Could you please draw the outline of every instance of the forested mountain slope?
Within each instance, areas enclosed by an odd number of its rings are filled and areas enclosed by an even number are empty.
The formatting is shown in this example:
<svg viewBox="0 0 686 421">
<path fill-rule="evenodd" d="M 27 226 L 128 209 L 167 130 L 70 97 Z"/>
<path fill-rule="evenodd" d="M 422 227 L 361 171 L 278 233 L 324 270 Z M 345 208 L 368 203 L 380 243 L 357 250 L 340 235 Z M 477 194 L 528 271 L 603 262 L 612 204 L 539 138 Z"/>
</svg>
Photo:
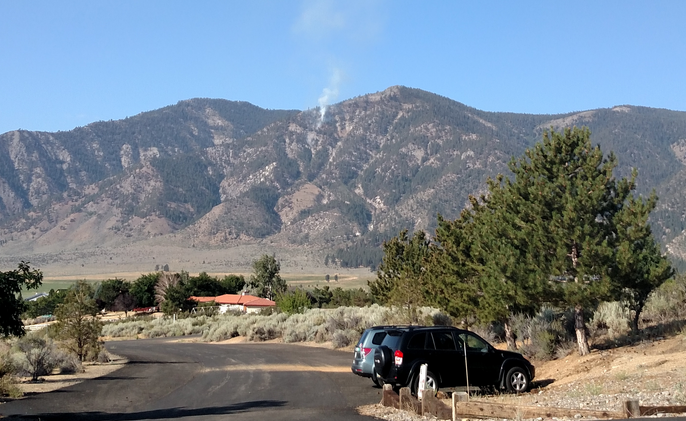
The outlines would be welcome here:
<svg viewBox="0 0 686 421">
<path fill-rule="evenodd" d="M 684 217 L 686 204 L 683 193 L 686 157 L 686 113 L 632 106 L 625 106 L 558 115 L 533 115 L 485 112 L 425 91 L 395 86 L 382 92 L 358 97 L 330 106 L 322 120 L 317 109 L 304 111 L 265 110 L 247 103 L 205 99 L 194 99 L 118 121 L 98 122 L 66 132 L 53 133 L 18 131 L 0 134 L 0 214 L 2 255 L 22 250 L 28 253 L 95 245 L 115 245 L 157 238 L 187 246 L 224 246 L 245 242 L 265 241 L 284 247 L 314 247 L 328 254 L 347 248 L 349 253 L 338 252 L 352 264 L 367 263 L 352 256 L 356 250 L 369 257 L 369 250 L 404 228 L 434 230 L 437 213 L 454 219 L 467 202 L 467 195 L 485 191 L 485 178 L 507 172 L 507 162 L 540 139 L 544 129 L 587 125 L 605 153 L 614 151 L 619 159 L 618 176 L 628 175 L 634 166 L 639 172 L 639 192 L 647 195 L 654 187 L 661 198 L 653 222 L 656 235 L 675 256 L 685 257 Z"/>
</svg>

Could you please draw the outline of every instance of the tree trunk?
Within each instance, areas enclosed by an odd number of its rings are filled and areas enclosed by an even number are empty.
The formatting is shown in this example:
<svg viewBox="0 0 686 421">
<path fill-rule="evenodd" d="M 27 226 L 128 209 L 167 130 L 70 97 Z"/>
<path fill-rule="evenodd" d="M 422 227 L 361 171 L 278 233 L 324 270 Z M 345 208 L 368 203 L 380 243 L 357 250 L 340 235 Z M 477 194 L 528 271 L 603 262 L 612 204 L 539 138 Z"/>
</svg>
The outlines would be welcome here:
<svg viewBox="0 0 686 421">
<path fill-rule="evenodd" d="M 582 356 L 588 355 L 590 353 L 586 334 L 585 323 L 584 318 L 583 307 L 579 306 L 575 306 L 575 328 L 578 346 L 579 355 Z"/>
<path fill-rule="evenodd" d="M 516 339 L 513 331 L 511 326 L 508 321 L 504 323 L 505 336 L 507 345 L 509 350 L 511 350 L 516 351 L 517 349 Z"/>
<path fill-rule="evenodd" d="M 639 329 L 639 325 L 640 315 L 645 304 L 645 302 L 639 301 L 638 301 L 634 307 L 634 315 L 631 322 L 631 326 L 632 332 L 633 334 L 637 334 Z"/>
</svg>

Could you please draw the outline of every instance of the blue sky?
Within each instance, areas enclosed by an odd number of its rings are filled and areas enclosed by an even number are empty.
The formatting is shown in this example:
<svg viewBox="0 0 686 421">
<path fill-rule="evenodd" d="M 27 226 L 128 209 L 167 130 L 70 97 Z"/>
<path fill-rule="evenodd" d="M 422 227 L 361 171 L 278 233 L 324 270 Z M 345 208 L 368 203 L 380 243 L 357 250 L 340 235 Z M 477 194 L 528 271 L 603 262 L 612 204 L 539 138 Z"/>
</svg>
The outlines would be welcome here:
<svg viewBox="0 0 686 421">
<path fill-rule="evenodd" d="M 246 101 L 268 109 L 307 109 L 400 85 L 427 90 L 483 110 L 528 113 L 560 113 L 627 104 L 686 111 L 686 1 L 436 1 L 366 0 L 246 1 L 36 1 L 0 0 L 0 133 L 16 129 L 55 131 L 70 129 L 100 120 L 120 119 L 198 96 Z"/>
</svg>

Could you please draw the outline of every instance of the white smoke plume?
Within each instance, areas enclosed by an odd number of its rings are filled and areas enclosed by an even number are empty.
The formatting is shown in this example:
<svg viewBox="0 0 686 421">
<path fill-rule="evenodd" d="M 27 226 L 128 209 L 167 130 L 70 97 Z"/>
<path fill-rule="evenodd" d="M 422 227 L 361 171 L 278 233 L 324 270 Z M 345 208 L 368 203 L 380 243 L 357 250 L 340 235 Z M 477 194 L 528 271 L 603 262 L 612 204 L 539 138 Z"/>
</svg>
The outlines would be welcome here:
<svg viewBox="0 0 686 421">
<path fill-rule="evenodd" d="M 321 95 L 318 100 L 320 117 L 317 126 L 318 129 L 324 121 L 327 110 L 329 105 L 337 99 L 339 94 L 339 85 L 341 81 L 341 73 L 339 69 L 334 69 L 332 75 L 330 82 L 328 87 L 324 88 Z"/>
</svg>

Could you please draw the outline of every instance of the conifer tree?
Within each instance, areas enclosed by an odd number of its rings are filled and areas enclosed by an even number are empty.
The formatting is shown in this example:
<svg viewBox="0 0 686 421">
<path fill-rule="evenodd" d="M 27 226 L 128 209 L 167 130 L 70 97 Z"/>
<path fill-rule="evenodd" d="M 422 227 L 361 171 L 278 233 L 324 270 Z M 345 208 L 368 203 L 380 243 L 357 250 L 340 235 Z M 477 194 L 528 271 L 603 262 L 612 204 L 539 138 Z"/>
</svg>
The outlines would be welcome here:
<svg viewBox="0 0 686 421">
<path fill-rule="evenodd" d="M 426 287 L 428 303 L 437 307 L 468 327 L 471 319 L 476 313 L 479 293 L 478 274 L 472 261 L 471 248 L 474 239 L 469 229 L 473 226 L 472 214 L 466 210 L 461 213 L 461 217 L 453 221 L 447 220 L 438 214 L 438 225 L 436 231 L 435 244 L 433 244 L 426 260 L 426 272 L 424 276 L 424 283 Z"/>
<path fill-rule="evenodd" d="M 622 236 L 617 230 L 623 207 L 631 205 L 631 193 L 635 188 L 635 171 L 629 179 L 615 180 L 612 173 L 617 164 L 614 153 L 604 157 L 600 147 L 591 145 L 590 130 L 574 128 L 558 133 L 551 129 L 543 135 L 543 142 L 530 149 L 518 160 L 512 160 L 509 167 L 515 175 L 514 181 L 506 180 L 498 185 L 491 185 L 493 207 L 508 209 L 509 218 L 493 221 L 500 229 L 501 240 L 507 238 L 507 245 L 498 252 L 517 250 L 520 258 L 530 259 L 528 270 L 534 270 L 537 277 L 555 287 L 556 293 L 548 295 L 548 300 L 554 299 L 575 309 L 575 326 L 580 356 L 589 352 L 585 330 L 584 309 L 595 305 L 601 301 L 616 298 L 623 288 L 624 281 L 616 267 L 617 247 Z M 634 264 L 635 255 L 628 255 L 622 267 L 628 268 Z M 511 238 L 502 236 L 503 231 L 516 230 L 520 234 Z M 523 287 L 541 288 L 541 284 L 525 283 Z M 502 203 L 495 203 L 499 195 L 505 198 Z M 524 271 L 515 277 L 526 276 Z"/>
<path fill-rule="evenodd" d="M 423 302 L 423 297 L 418 296 L 424 291 L 416 286 L 420 284 L 425 267 L 425 260 L 430 250 L 429 246 L 430 242 L 423 231 L 416 231 L 410 240 L 407 230 L 403 230 L 395 237 L 383 243 L 384 256 L 377 272 L 377 280 L 367 282 L 372 295 L 377 302 L 405 305 L 416 305 Z M 413 289 L 417 296 L 410 304 L 409 297 L 404 292 L 397 289 Z"/>
<path fill-rule="evenodd" d="M 651 292 L 676 273 L 668 260 L 661 252 L 653 237 L 648 221 L 649 214 L 656 206 L 657 198 L 654 192 L 648 199 L 630 197 L 626 204 L 615 218 L 615 224 L 617 236 L 616 261 L 616 276 L 620 279 L 622 287 L 621 300 L 626 302 L 632 314 L 632 331 L 637 333 L 640 315 Z"/>
</svg>

